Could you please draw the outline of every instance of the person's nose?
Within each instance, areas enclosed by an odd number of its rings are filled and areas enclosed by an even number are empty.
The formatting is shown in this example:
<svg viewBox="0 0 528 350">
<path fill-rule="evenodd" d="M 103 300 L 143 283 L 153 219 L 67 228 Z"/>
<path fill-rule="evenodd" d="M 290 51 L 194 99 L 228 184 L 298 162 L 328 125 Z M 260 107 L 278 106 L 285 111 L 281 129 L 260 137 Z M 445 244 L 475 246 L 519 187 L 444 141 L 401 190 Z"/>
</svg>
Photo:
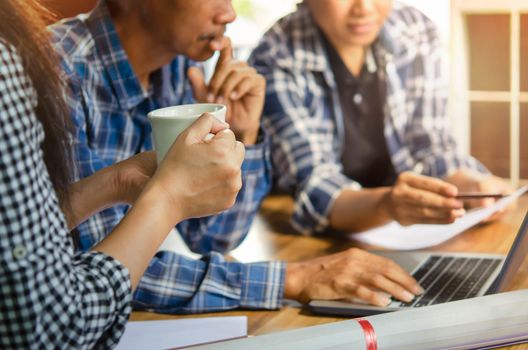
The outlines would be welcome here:
<svg viewBox="0 0 528 350">
<path fill-rule="evenodd" d="M 216 20 L 216 24 L 224 25 L 227 24 L 231 23 L 235 20 L 237 16 L 231 0 L 227 0 L 226 2 L 225 0 L 225 6 L 223 7 L 221 12 L 217 15 Z"/>
<path fill-rule="evenodd" d="M 374 11 L 375 7 L 375 2 L 378 0 L 355 0 L 354 2 L 353 9 L 353 13 L 356 15 L 364 15 Z"/>
</svg>

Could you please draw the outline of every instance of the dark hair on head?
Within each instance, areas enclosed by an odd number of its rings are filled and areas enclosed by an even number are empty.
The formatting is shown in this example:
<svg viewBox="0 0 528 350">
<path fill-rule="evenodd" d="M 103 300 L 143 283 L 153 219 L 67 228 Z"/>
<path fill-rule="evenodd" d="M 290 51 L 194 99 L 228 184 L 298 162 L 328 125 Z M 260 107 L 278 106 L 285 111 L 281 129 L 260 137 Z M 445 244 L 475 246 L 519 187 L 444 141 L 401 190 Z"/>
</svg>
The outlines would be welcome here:
<svg viewBox="0 0 528 350">
<path fill-rule="evenodd" d="M 22 58 L 25 71 L 31 80 L 38 97 L 38 104 L 36 110 L 36 116 L 43 126 L 45 133 L 45 139 L 42 145 L 45 163 L 49 172 L 51 181 L 61 203 L 62 208 L 68 210 L 69 206 L 67 191 L 72 178 L 72 150 L 69 140 L 71 130 L 71 121 L 64 97 L 65 87 L 58 72 L 59 62 L 55 52 L 51 46 L 50 35 L 45 26 L 45 22 L 51 20 L 52 16 L 37 0 L 0 0 L 0 38 L 10 45 L 14 47 Z"/>
</svg>

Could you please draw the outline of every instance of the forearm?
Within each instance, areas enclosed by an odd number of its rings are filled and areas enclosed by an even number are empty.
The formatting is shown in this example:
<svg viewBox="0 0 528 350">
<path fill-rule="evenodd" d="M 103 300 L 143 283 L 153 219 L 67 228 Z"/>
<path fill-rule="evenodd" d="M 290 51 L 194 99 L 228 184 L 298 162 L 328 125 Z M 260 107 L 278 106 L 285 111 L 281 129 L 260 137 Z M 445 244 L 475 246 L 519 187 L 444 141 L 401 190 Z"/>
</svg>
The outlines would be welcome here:
<svg viewBox="0 0 528 350">
<path fill-rule="evenodd" d="M 153 187 L 148 187 L 120 223 L 111 234 L 94 248 L 95 251 L 99 251 L 111 256 L 121 262 L 129 271 L 131 279 L 132 287 L 134 290 L 150 261 L 169 232 L 176 222 L 182 219 L 169 210 L 170 206 L 163 205 L 163 194 Z"/>
<path fill-rule="evenodd" d="M 68 227 L 70 230 L 76 227 L 81 223 L 96 213 L 102 210 L 117 204 L 119 200 L 116 188 L 115 179 L 113 172 L 113 167 L 109 167 L 101 170 L 92 175 L 74 183 L 69 188 L 69 202 L 66 206 L 63 202 L 62 209 L 66 216 Z"/>
<path fill-rule="evenodd" d="M 391 218 L 387 209 L 387 198 L 390 192 L 390 188 L 382 187 L 383 188 L 355 190 L 346 189 L 341 192 L 332 207 L 329 216 L 330 226 L 334 229 L 339 231 L 354 232 L 362 231 L 388 222 Z"/>
</svg>

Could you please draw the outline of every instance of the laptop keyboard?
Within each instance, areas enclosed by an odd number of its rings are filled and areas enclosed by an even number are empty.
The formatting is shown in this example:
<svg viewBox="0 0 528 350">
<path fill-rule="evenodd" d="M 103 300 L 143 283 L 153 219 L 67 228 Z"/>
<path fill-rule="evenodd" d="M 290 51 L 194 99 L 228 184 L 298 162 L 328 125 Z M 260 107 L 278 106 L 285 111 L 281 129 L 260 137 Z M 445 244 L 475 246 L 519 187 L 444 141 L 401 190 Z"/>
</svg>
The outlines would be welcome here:
<svg viewBox="0 0 528 350">
<path fill-rule="evenodd" d="M 501 262 L 501 259 L 436 256 L 429 257 L 425 263 L 416 271 L 412 275 L 420 284 L 424 288 L 425 292 L 409 303 L 400 303 L 399 307 L 419 307 L 474 297 L 484 285 L 490 276 Z"/>
</svg>

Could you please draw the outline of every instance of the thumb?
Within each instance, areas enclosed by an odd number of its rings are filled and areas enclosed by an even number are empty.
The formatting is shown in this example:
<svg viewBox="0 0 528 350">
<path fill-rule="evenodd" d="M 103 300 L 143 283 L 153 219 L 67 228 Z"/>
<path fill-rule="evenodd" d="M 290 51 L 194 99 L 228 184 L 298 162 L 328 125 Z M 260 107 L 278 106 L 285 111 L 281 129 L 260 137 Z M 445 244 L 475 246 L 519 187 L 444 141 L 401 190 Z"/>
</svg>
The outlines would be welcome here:
<svg viewBox="0 0 528 350">
<path fill-rule="evenodd" d="M 216 134 L 223 130 L 228 128 L 229 125 L 219 120 L 212 115 L 208 113 L 204 113 L 185 131 L 188 137 L 191 141 L 191 143 L 202 143 L 204 139 L 209 133 Z"/>
<path fill-rule="evenodd" d="M 205 102 L 207 95 L 207 87 L 205 81 L 204 75 L 201 69 L 197 67 L 190 67 L 187 72 L 188 77 L 192 88 L 194 97 L 196 101 L 201 102 Z"/>
<path fill-rule="evenodd" d="M 224 129 L 217 133 L 215 135 L 212 140 L 217 141 L 225 142 L 229 144 L 230 143 L 235 144 L 236 140 L 236 138 L 232 130 L 228 129 Z"/>
</svg>

